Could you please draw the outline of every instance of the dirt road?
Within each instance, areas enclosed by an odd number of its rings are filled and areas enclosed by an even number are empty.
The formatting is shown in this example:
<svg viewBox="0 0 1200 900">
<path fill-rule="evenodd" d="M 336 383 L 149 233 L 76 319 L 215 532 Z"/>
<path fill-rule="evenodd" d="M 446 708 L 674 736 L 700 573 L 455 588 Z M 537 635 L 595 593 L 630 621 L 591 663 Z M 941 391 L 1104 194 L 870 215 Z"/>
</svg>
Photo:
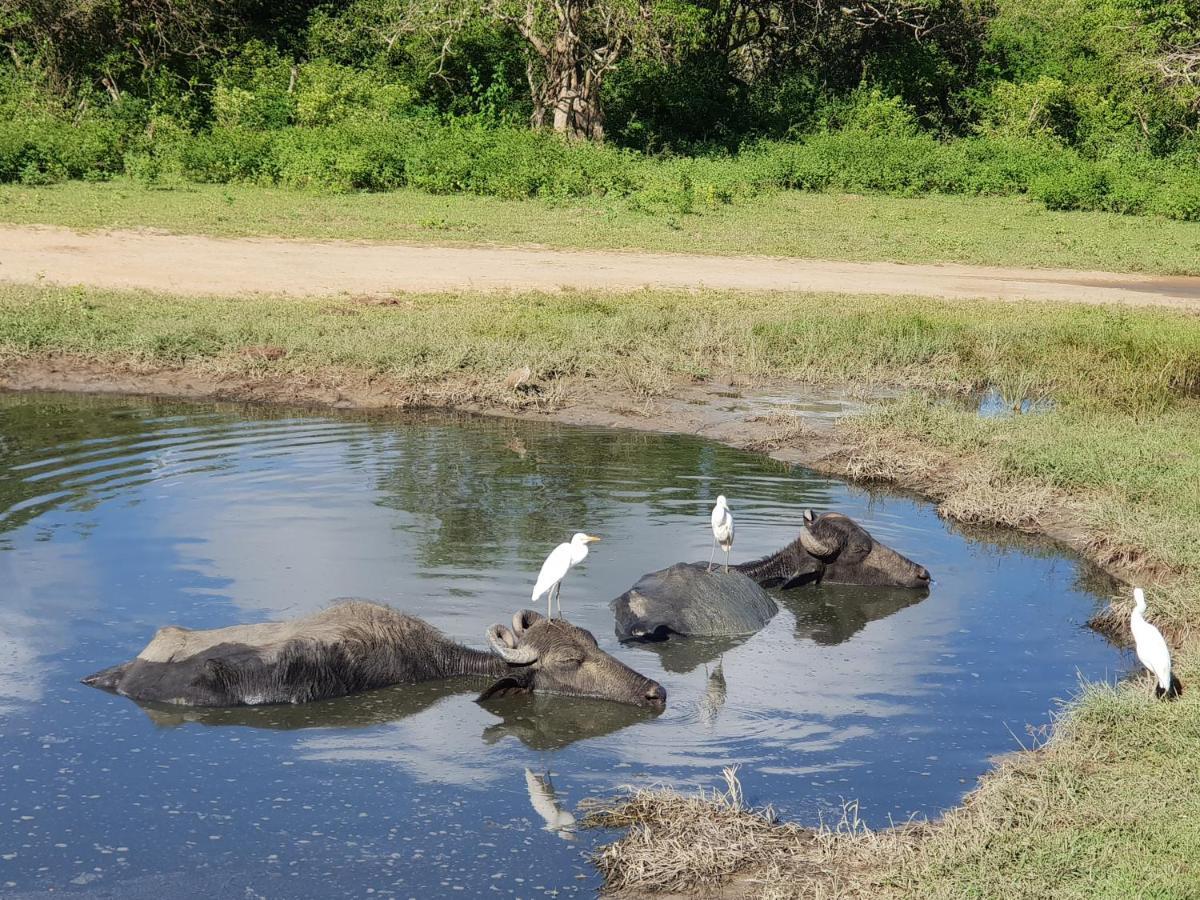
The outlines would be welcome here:
<svg viewBox="0 0 1200 900">
<path fill-rule="evenodd" d="M 539 290 L 578 289 L 625 291 L 644 287 L 760 291 L 800 291 L 919 295 L 955 299 L 1045 300 L 1168 307 L 1200 313 L 1200 278 L 1168 278 L 1081 271 L 847 262 L 759 257 L 737 257 L 517 248 L 425 246 L 347 242 L 308 242 L 277 239 L 230 239 L 133 231 L 79 232 L 50 226 L 0 226 L 0 280 L 73 284 L 197 295 L 260 293 L 300 295 L 361 294 L 376 295 L 400 292 Z"/>
</svg>

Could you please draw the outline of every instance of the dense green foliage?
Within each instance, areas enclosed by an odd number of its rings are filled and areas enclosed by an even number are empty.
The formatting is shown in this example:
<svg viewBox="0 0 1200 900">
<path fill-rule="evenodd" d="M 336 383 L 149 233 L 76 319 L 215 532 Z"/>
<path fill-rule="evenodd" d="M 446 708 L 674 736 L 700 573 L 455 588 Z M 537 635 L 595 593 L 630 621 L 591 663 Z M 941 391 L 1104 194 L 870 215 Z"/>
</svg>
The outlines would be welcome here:
<svg viewBox="0 0 1200 900">
<path fill-rule="evenodd" d="M 576 4 L 653 25 L 609 36 L 625 48 L 595 80 L 604 142 L 572 142 L 528 125 L 531 117 L 548 122 L 546 86 L 532 75 L 541 63 L 514 13 L 526 0 L 358 0 L 347 5 L 271 4 L 255 0 L 11 0 L 0 14 L 0 40 L 8 54 L 0 69 L 0 180 L 32 184 L 127 174 L 149 183 L 169 179 L 270 184 L 342 191 L 412 188 L 516 197 L 628 196 L 636 206 L 680 211 L 780 188 L 916 193 L 1031 194 L 1053 209 L 1096 209 L 1200 219 L 1200 3 L 1195 0 L 914 0 L 881 8 L 869 3 L 837 8 L 791 0 L 577 0 Z"/>
</svg>

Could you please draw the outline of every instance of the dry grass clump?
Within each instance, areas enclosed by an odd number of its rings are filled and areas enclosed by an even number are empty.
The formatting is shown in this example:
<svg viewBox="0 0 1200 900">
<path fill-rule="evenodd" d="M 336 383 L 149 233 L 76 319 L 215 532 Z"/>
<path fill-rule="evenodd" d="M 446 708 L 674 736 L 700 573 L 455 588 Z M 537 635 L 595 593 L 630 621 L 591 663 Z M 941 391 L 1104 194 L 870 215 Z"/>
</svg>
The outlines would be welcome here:
<svg viewBox="0 0 1200 900">
<path fill-rule="evenodd" d="M 770 807 L 755 809 L 745 805 L 735 767 L 723 769 L 725 788 L 688 795 L 667 788 L 639 789 L 614 800 L 588 802 L 585 826 L 628 829 L 626 836 L 600 849 L 592 858 L 604 876 L 608 890 L 633 896 L 649 893 L 678 893 L 693 896 L 729 896 L 767 898 L 808 897 L 826 898 L 858 896 L 883 854 L 897 854 L 916 839 L 916 827 L 873 833 L 857 820 L 855 807 L 849 805 L 837 826 L 814 829 L 777 821 Z"/>
<path fill-rule="evenodd" d="M 770 452 L 812 438 L 815 430 L 812 424 L 802 416 L 792 413 L 771 413 L 766 415 L 753 417 L 747 420 L 747 424 L 756 424 L 769 430 L 765 436 L 749 444 L 748 449 L 764 452 Z"/>
<path fill-rule="evenodd" d="M 917 489 L 939 502 L 939 512 L 946 517 L 967 525 L 997 525 L 1032 532 L 1043 532 L 1049 522 L 1080 512 L 1081 501 L 1040 480 L 1017 478 L 1002 471 L 994 461 L 981 456 L 962 456 L 943 451 L 888 429 L 878 429 L 870 418 L 848 423 L 844 429 L 856 448 L 845 460 L 844 472 L 856 481 L 883 481 Z"/>
<path fill-rule="evenodd" d="M 1195 608 L 1200 601 L 1200 586 L 1191 578 L 1164 587 L 1152 586 L 1152 582 L 1142 582 L 1148 589 L 1149 598 L 1147 618 L 1159 629 L 1174 652 L 1189 646 L 1196 632 Z M 1131 593 L 1126 593 L 1111 600 L 1108 606 L 1088 619 L 1087 625 L 1118 645 L 1132 647 L 1133 641 L 1129 625 L 1133 602 Z"/>
</svg>

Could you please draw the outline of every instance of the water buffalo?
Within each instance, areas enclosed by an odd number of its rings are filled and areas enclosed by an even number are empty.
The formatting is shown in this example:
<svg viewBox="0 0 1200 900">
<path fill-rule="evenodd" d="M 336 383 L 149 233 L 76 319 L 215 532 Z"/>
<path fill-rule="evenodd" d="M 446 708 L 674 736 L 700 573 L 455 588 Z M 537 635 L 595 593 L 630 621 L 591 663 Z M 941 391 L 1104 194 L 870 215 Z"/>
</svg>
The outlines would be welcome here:
<svg viewBox="0 0 1200 900">
<path fill-rule="evenodd" d="M 781 550 L 760 559 L 732 566 L 729 573 L 706 571 L 704 564 L 681 564 L 644 576 L 633 588 L 612 602 L 616 623 L 616 633 L 620 640 L 664 640 L 673 634 L 703 636 L 750 634 L 760 629 L 778 612 L 778 606 L 763 588 L 787 589 L 813 582 L 922 589 L 930 585 L 929 571 L 880 543 L 849 517 L 838 513 L 815 514 L 806 509 L 798 538 Z"/>
<path fill-rule="evenodd" d="M 294 620 L 197 631 L 171 626 L 162 628 L 135 659 L 88 676 L 83 682 L 142 701 L 209 707 L 306 702 L 337 697 L 400 683 L 414 683 L 460 676 L 495 678 L 479 699 L 534 692 L 593 697 L 659 709 L 665 704 L 665 690 L 599 649 L 592 634 L 563 620 L 548 620 L 528 609 L 513 615 L 513 629 L 497 624 L 486 630 L 494 654 L 471 649 L 453 642 L 427 623 L 383 605 L 361 600 L 343 600 L 313 615 Z"/>
<path fill-rule="evenodd" d="M 682 563 L 644 576 L 628 591 L 612 602 L 616 623 L 616 633 L 620 640 L 665 640 L 672 634 L 698 636 L 715 636 L 751 634 L 761 629 L 778 611 L 777 603 L 752 579 L 733 568 L 728 574 L 721 571 L 707 572 L 704 563 Z"/>
<path fill-rule="evenodd" d="M 841 584 L 896 587 L 917 589 L 929 587 L 931 577 L 928 571 L 875 539 L 862 526 L 843 514 L 831 512 L 816 516 L 811 509 L 803 513 L 804 523 L 796 540 L 774 554 L 734 567 L 761 585 L 786 589 L 814 581 Z"/>
</svg>

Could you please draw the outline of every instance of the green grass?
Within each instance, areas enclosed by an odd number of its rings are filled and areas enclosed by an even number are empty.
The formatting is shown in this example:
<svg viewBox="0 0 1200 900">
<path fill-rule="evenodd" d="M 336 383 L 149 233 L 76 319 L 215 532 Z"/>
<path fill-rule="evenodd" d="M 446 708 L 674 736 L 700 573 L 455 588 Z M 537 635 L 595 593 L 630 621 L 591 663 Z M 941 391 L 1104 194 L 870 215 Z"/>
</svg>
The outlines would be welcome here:
<svg viewBox="0 0 1200 900">
<path fill-rule="evenodd" d="M 1008 758 L 964 807 L 954 811 L 909 857 L 884 851 L 876 876 L 892 885 L 880 895 L 939 897 L 1090 898 L 1194 898 L 1200 895 L 1200 826 L 1200 705 L 1194 695 L 1172 704 L 1155 703 L 1145 684 L 1088 688 L 1059 723 L 1057 736 L 1042 751 Z M 1198 674 L 1191 662 L 1181 672 L 1185 680 Z"/>
<path fill-rule="evenodd" d="M 1094 212 L 1051 212 L 1024 198 L 926 196 L 920 198 L 781 192 L 702 207 L 691 213 L 646 212 L 619 200 L 564 201 L 510 200 L 470 195 L 432 195 L 410 190 L 371 194 L 327 194 L 240 185 L 194 185 L 148 188 L 130 180 L 96 183 L 76 181 L 40 187 L 0 184 L 0 221 L 21 224 L 53 224 L 83 229 L 148 228 L 226 236 L 278 236 L 294 238 L 459 243 L 538 244 L 552 247 L 766 255 L 853 260 L 1075 268 L 1167 274 L 1200 274 L 1200 224 Z"/>
<path fill-rule="evenodd" d="M 0 365 L 66 356 L 135 367 L 175 367 L 242 378 L 395 385 L 413 402 L 546 403 L 601 387 L 649 397 L 690 379 L 722 376 L 747 384 L 766 377 L 908 387 L 907 396 L 842 429 L 856 447 L 847 469 L 927 489 L 959 518 L 1022 524 L 1070 510 L 1114 558 L 1132 560 L 1158 579 L 1149 583 L 1150 615 L 1183 641 L 1175 664 L 1189 690 L 1176 704 L 1155 703 L 1144 680 L 1112 689 L 1092 688 L 1067 709 L 1049 746 L 1004 762 L 967 803 L 919 840 L 850 838 L 821 844 L 821 867 L 851 859 L 835 888 L 865 896 L 995 897 L 1197 897 L 1200 878 L 1200 656 L 1194 636 L 1200 629 L 1200 318 L 1166 311 L 827 295 L 684 293 L 405 296 L 391 304 L 322 300 L 188 298 L 0 284 Z M 981 420 L 965 397 L 984 385 L 997 385 L 1011 401 L 1030 396 L 1054 401 L 1047 411 Z M 505 373 L 527 363 L 540 393 L 517 395 L 502 384 Z"/>
</svg>

